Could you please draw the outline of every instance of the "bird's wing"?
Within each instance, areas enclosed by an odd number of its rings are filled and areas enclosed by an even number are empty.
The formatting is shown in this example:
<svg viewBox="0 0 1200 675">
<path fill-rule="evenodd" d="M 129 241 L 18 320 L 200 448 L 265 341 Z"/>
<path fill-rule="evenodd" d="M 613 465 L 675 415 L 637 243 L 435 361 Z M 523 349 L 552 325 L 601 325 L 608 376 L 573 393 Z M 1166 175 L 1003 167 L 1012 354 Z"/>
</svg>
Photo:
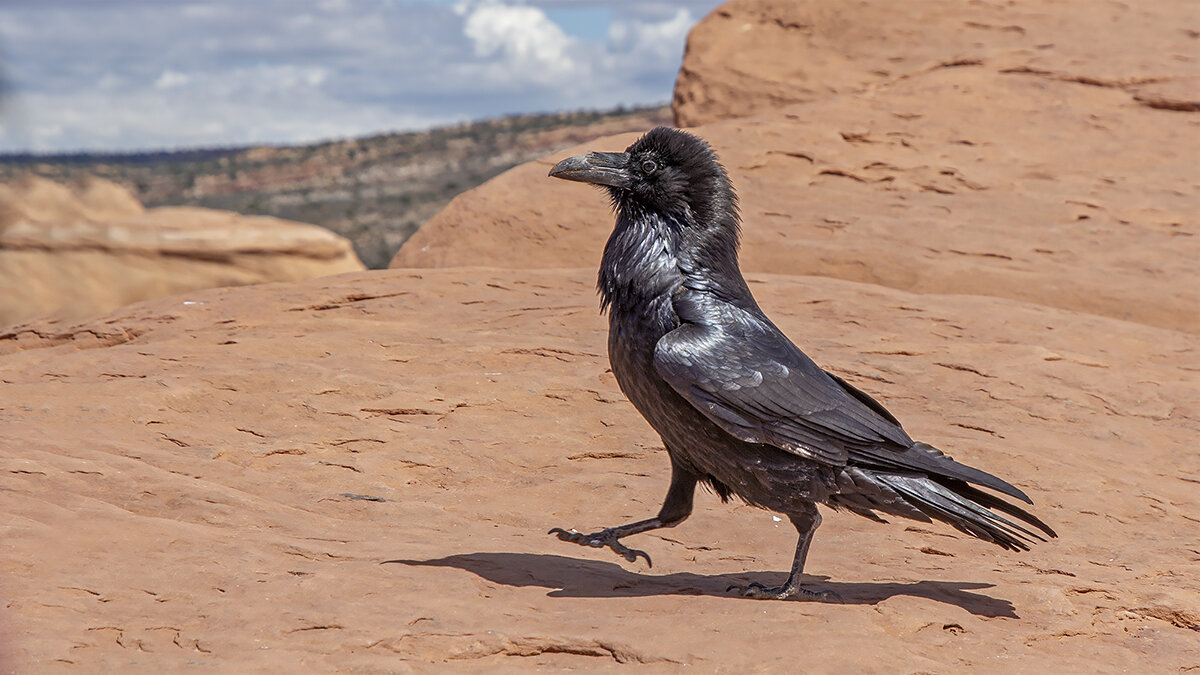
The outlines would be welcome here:
<svg viewBox="0 0 1200 675">
<path fill-rule="evenodd" d="M 743 441 L 773 445 L 793 453 L 832 466 L 846 465 L 850 449 L 868 446 L 891 446 L 901 451 L 914 443 L 881 404 L 818 367 L 769 322 L 743 316 L 738 322 L 711 324 L 685 323 L 658 341 L 654 359 L 655 370 L 684 398 L 724 430 Z"/>
</svg>

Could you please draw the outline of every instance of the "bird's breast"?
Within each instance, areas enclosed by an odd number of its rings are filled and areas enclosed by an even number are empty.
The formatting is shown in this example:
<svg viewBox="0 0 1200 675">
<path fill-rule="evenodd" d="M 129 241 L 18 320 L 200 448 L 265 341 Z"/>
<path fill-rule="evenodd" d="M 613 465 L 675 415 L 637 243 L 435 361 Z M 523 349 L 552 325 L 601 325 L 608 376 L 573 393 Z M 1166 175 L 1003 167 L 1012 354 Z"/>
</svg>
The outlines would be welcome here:
<svg viewBox="0 0 1200 675">
<path fill-rule="evenodd" d="M 669 297 L 660 297 L 648 299 L 632 311 L 628 308 L 613 306 L 609 315 L 609 350 L 614 370 L 637 372 L 653 369 L 653 358 L 656 345 L 663 336 L 677 328 L 680 324 Z"/>
<path fill-rule="evenodd" d="M 609 314 L 609 353 L 612 369 L 621 389 L 643 416 L 666 438 L 675 424 L 687 422 L 680 419 L 680 398 L 654 369 L 655 348 L 661 338 L 682 325 L 674 307 L 674 296 L 686 281 L 678 258 L 676 228 L 669 221 L 652 214 L 634 214 L 626 210 L 621 215 L 605 249 L 599 275 L 599 287 Z"/>
</svg>

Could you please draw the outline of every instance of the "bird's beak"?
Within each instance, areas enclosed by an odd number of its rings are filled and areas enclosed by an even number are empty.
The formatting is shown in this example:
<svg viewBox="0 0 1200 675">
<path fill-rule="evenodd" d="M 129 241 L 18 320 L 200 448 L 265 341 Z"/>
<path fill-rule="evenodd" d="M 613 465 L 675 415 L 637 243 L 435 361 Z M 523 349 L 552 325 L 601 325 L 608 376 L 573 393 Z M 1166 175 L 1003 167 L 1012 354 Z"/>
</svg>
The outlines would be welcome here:
<svg viewBox="0 0 1200 675">
<path fill-rule="evenodd" d="M 562 179 L 628 189 L 632 183 L 628 168 L 629 154 L 625 153 L 592 152 L 587 154 L 568 158 L 561 161 L 550 170 L 548 176 Z"/>
</svg>

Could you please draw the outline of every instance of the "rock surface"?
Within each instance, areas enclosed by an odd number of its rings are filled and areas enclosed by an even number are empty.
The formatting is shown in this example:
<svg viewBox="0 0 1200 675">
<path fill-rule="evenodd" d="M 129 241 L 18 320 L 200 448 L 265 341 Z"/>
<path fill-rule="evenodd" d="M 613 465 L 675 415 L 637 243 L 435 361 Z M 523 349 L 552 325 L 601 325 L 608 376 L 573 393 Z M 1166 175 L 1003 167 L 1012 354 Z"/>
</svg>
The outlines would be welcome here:
<svg viewBox="0 0 1200 675">
<path fill-rule="evenodd" d="M 955 4 L 926 0 L 892 11 L 879 2 L 845 5 L 841 37 L 832 18 L 794 19 L 817 4 L 732 2 L 696 29 L 681 87 L 732 81 L 698 52 L 745 39 L 715 32 L 779 30 L 796 41 L 760 39 L 776 58 L 851 84 L 777 108 L 750 76 L 740 90 L 691 99 L 742 194 L 749 280 L 764 310 L 820 363 L 885 401 L 913 435 L 1024 488 L 1061 537 L 1017 556 L 936 525 L 828 514 L 808 559 L 813 581 L 844 596 L 846 605 L 751 601 L 726 594 L 729 584 L 782 582 L 796 541 L 793 529 L 768 513 L 701 494 L 687 523 L 629 541 L 654 557 L 652 569 L 545 535 L 555 525 L 585 531 L 653 515 L 667 487 L 668 464 L 657 437 L 621 395 L 607 367 L 604 323 L 594 293 L 595 265 L 612 222 L 602 194 L 544 177 L 555 157 L 520 167 L 460 198 L 402 249 L 395 269 L 282 284 L 202 290 L 140 303 L 82 323 L 45 319 L 0 331 L 0 597 L 0 671 L 175 672 L 197 667 L 227 672 L 381 672 L 647 669 L 652 672 L 1179 672 L 1200 664 L 1200 454 L 1200 334 L 1194 93 L 1176 74 L 1179 39 L 1200 35 L 1171 1 L 1146 10 L 1059 4 L 964 5 L 980 15 L 970 27 Z M 873 46 L 854 42 L 880 33 L 904 60 L 871 80 Z M 728 120 L 714 102 L 741 98 L 754 116 Z M 1146 71 L 1148 63 L 1172 79 L 1113 86 Z M 600 139 L 579 149 L 623 149 L 634 137 Z M 1148 52 L 1146 30 L 1162 39 Z"/>
<path fill-rule="evenodd" d="M 1200 552 L 1196 547 L 1200 462 L 1192 446 L 1200 420 L 1198 339 L 1187 333 L 1003 299 L 919 294 L 819 277 L 752 275 L 752 286 L 766 310 L 822 363 L 886 400 L 912 433 L 1027 489 L 1061 538 L 1017 556 L 939 526 L 899 521 L 886 525 L 832 513 L 816 536 L 808 571 L 847 599 L 845 605 L 755 601 L 727 596 L 730 583 L 783 580 L 796 534 L 762 511 L 700 495 L 696 515 L 676 529 L 635 539 L 655 560 L 652 569 L 546 536 L 549 527 L 597 528 L 652 514 L 666 488 L 667 461 L 656 437 L 621 395 L 608 371 L 591 270 L 473 270 L 362 272 L 300 283 L 208 290 L 143 303 L 77 326 L 38 322 L 0 339 L 0 416 L 3 609 L 13 671 L 176 672 L 192 667 L 241 672 L 319 671 L 422 672 L 436 664 L 487 672 L 569 668 L 602 670 L 643 663 L 655 671 L 742 672 L 811 666 L 820 671 L 1168 672 L 1200 663 Z"/>
<path fill-rule="evenodd" d="M 721 6 L 691 31 L 674 95 L 673 108 L 678 126 L 693 126 L 836 95 L 864 95 L 939 68 L 970 64 L 998 74 L 1022 74 L 1125 91 L 1125 100 L 1156 108 L 1200 111 L 1197 62 L 1200 16 L 1190 0 L 1164 0 L 1151 4 L 1097 3 L 1086 0 L 1019 0 L 1001 3 L 924 0 L 917 4 L 871 0 L 835 4 L 820 0 L 734 0 Z M 1167 84 L 1170 90 L 1151 91 Z"/>
<path fill-rule="evenodd" d="M 136 301 L 202 288 L 305 279 L 363 269 L 347 241 L 321 228 L 273 218 L 242 216 L 231 212 L 185 207 L 144 208 L 124 188 L 98 178 L 85 182 L 76 190 L 44 179 L 30 177 L 0 187 L 0 303 L 0 326 L 54 312 L 69 320 L 93 316 Z"/>
<path fill-rule="evenodd" d="M 864 91 L 832 95 L 743 118 L 705 124 L 693 130 L 716 146 L 741 196 L 744 219 L 743 265 L 747 270 L 828 276 L 917 292 L 978 294 L 1011 298 L 1200 333 L 1200 182 L 1200 115 L 1137 104 L 1123 86 L 1071 79 L 1059 73 L 965 60 L 940 62 Z M 596 265 L 612 224 L 605 199 L 575 184 L 544 180 L 552 162 L 574 151 L 623 149 L 637 136 L 629 134 L 597 140 L 560 155 L 517 168 L 460 197 L 409 240 L 393 261 L 393 268 L 471 265 L 571 267 Z M 1106 60 L 1122 78 L 1141 59 L 1119 48 L 1110 42 Z M 1165 12 L 1153 22 L 1143 16 L 1138 25 L 1152 24 L 1171 45 L 1183 19 Z M 796 41 L 792 53 L 778 45 L 779 60 L 803 62 L 805 42 Z M 721 9 L 695 29 L 699 34 L 726 23 Z M 756 84 L 749 79 L 742 94 L 752 96 Z M 1175 79 L 1148 86 L 1181 86 Z"/>
</svg>

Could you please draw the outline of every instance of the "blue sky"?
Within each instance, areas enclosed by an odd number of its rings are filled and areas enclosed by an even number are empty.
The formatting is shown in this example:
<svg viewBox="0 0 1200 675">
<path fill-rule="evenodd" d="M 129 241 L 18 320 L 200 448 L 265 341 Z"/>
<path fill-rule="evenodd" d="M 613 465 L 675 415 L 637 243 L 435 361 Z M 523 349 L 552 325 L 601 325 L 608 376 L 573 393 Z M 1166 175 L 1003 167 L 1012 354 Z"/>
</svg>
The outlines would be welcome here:
<svg viewBox="0 0 1200 675">
<path fill-rule="evenodd" d="M 631 0 L 5 0 L 0 1 L 0 73 L 6 85 L 0 107 L 0 152 L 118 151 L 266 143 L 294 143 L 421 128 L 513 113 L 606 108 L 668 101 L 689 28 L 720 3 L 715 0 L 636 1 Z"/>
</svg>

